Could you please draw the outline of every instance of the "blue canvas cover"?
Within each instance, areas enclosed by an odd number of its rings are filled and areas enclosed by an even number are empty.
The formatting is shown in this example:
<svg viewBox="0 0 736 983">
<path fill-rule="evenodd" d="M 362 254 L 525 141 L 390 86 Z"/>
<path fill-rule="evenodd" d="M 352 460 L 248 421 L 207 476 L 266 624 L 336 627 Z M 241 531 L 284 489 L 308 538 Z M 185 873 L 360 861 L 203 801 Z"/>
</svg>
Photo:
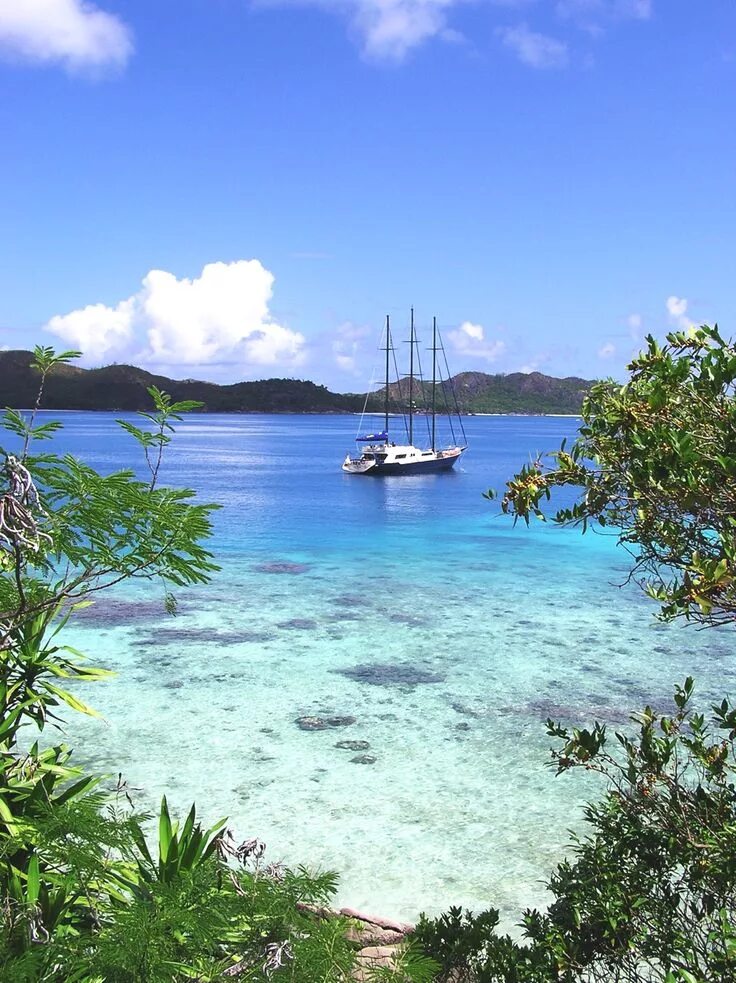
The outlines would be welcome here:
<svg viewBox="0 0 736 983">
<path fill-rule="evenodd" d="M 386 442 L 388 439 L 388 432 L 382 432 L 360 436 L 355 439 L 359 442 Z"/>
</svg>

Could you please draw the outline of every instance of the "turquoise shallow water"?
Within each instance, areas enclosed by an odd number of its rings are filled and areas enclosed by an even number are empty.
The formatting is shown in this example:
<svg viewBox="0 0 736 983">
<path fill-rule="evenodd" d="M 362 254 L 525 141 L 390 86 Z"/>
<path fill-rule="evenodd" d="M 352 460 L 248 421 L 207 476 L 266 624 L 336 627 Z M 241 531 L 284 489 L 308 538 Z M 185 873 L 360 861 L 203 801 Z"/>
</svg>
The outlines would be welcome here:
<svg viewBox="0 0 736 983">
<path fill-rule="evenodd" d="M 66 637 L 120 676 L 83 694 L 104 714 L 105 722 L 69 719 L 68 737 L 96 767 L 125 775 L 148 807 L 164 792 L 180 808 L 195 799 L 207 820 L 227 814 L 238 835 L 265 839 L 270 858 L 330 867 L 342 872 L 339 901 L 405 919 L 460 903 L 476 908 L 493 903 L 511 923 L 524 906 L 544 904 L 544 876 L 564 853 L 565 831 L 579 822 L 582 802 L 596 790 L 579 776 L 552 777 L 543 722 L 548 716 L 585 723 L 594 717 L 618 725 L 645 702 L 666 705 L 674 682 L 694 673 L 704 697 L 733 689 L 733 635 L 656 624 L 652 605 L 634 588 L 618 589 L 627 569 L 626 556 L 609 537 L 540 526 L 516 528 L 482 497 L 538 450 L 554 449 L 576 426 L 572 419 L 475 417 L 466 421 L 472 446 L 456 474 L 374 479 L 343 475 L 338 467 L 355 433 L 355 417 L 199 416 L 184 422 L 166 464 L 165 481 L 197 488 L 201 498 L 222 503 L 212 546 L 223 568 L 210 586 L 181 593 L 178 617 L 165 617 L 158 584 L 130 586 L 81 614 Z M 135 465 L 136 449 L 116 428 L 111 414 L 57 414 L 66 426 L 59 443 L 102 470 Z M 325 731 L 305 732 L 294 723 L 300 715 L 350 715 L 356 723 Z M 345 739 L 369 742 L 373 763 L 353 762 L 356 752 L 334 746 Z"/>
</svg>

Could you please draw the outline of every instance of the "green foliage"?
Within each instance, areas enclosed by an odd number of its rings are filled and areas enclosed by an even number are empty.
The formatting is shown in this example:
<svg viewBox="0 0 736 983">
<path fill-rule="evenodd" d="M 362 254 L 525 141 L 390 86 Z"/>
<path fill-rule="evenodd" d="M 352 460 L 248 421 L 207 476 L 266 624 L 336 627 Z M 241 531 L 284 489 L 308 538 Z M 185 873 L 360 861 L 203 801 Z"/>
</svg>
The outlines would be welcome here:
<svg viewBox="0 0 736 983">
<path fill-rule="evenodd" d="M 31 455 L 34 441 L 50 439 L 59 425 L 35 422 L 48 374 L 76 354 L 37 347 L 33 365 L 40 378 L 36 404 L 29 417 L 9 408 L 3 425 L 18 449 L 3 451 L 5 487 L 0 494 L 0 979 L 9 983 L 166 983 L 188 981 L 285 979 L 305 983 L 349 980 L 356 961 L 341 919 L 319 918 L 312 912 L 327 903 L 335 888 L 335 876 L 263 864 L 263 844 L 254 840 L 235 846 L 223 819 L 205 831 L 198 822 L 194 805 L 182 824 L 171 817 L 165 796 L 162 801 L 155 849 L 149 816 L 136 813 L 124 782 L 111 789 L 107 780 L 74 767 L 68 747 L 28 745 L 28 730 L 42 731 L 50 721 L 60 724 L 61 708 L 96 715 L 77 695 L 77 685 L 111 675 L 62 642 L 65 624 L 99 592 L 135 576 L 163 581 L 162 609 L 176 606 L 170 587 L 206 582 L 216 565 L 202 543 L 209 536 L 212 506 L 194 503 L 192 492 L 158 487 L 162 456 L 183 413 L 200 405 L 190 400 L 175 401 L 155 387 L 148 389 L 155 408 L 139 427 L 122 420 L 121 425 L 142 448 L 151 477 L 142 483 L 130 471 L 101 475 L 72 456 Z M 400 972 L 380 977 L 423 982 L 433 964 L 422 954 L 407 950 Z"/>
<path fill-rule="evenodd" d="M 442 965 L 441 980 L 456 983 L 718 983 L 736 980 L 736 708 L 726 699 L 711 708 L 711 719 L 692 709 L 693 679 L 674 691 L 674 712 L 663 717 L 648 706 L 632 718 L 634 728 L 610 736 L 606 725 L 569 728 L 548 719 L 548 735 L 557 742 L 552 756 L 558 774 L 581 768 L 604 777 L 606 794 L 585 809 L 586 836 L 576 838 L 548 882 L 552 900 L 546 912 L 524 911 L 521 940 L 496 934 L 498 913 L 492 908 L 478 916 L 455 909 L 438 919 L 421 919 L 417 936 Z M 665 347 L 648 338 L 648 350 L 631 363 L 631 380 L 622 387 L 611 382 L 595 385 L 584 403 L 581 433 L 570 451 L 562 446 L 550 471 L 537 459 L 508 483 L 501 507 L 516 519 L 546 518 L 542 507 L 556 487 L 579 487 L 579 501 L 553 516 L 560 523 L 610 527 L 635 557 L 635 575 L 645 578 L 648 592 L 661 603 L 663 618 L 684 617 L 708 626 L 736 620 L 734 574 L 736 513 L 736 350 L 712 327 L 694 331 L 669 335 Z"/>
<path fill-rule="evenodd" d="M 558 866 L 547 885 L 554 899 L 545 913 L 526 911 L 523 920 L 523 942 L 494 934 L 498 913 L 492 910 L 476 917 L 455 909 L 438 920 L 421 920 L 417 936 L 443 967 L 443 979 L 479 983 L 545 983 L 550 980 L 643 983 L 724 982 L 736 978 L 736 709 L 726 700 L 712 708 L 712 720 L 690 708 L 693 684 L 691 678 L 675 690 L 673 714 L 662 717 L 647 707 L 633 718 L 639 734 L 616 733 L 612 742 L 605 726 L 571 730 L 549 721 L 548 732 L 560 744 L 553 754 L 558 773 L 581 767 L 604 775 L 609 789 L 601 801 L 588 806 L 584 818 L 590 833 L 572 844 L 570 858 Z"/>
<path fill-rule="evenodd" d="M 416 928 L 416 940 L 427 952 L 431 953 L 442 970 L 440 980 L 451 980 L 458 977 L 468 978 L 483 971 L 490 949 L 498 944 L 496 930 L 499 920 L 499 912 L 494 908 L 476 915 L 457 906 L 451 906 L 448 911 L 435 919 L 430 919 L 422 914 Z"/>
<path fill-rule="evenodd" d="M 191 400 L 184 400 L 172 403 L 170 396 L 154 386 L 149 386 L 147 391 L 154 403 L 155 413 L 142 412 L 138 415 L 153 425 L 153 430 L 146 430 L 135 426 L 128 421 L 118 420 L 119 425 L 135 439 L 143 448 L 146 462 L 151 474 L 151 491 L 155 487 L 162 461 L 163 450 L 169 444 L 175 429 L 173 423 L 181 421 L 183 413 L 200 408 L 204 405 L 201 401 Z"/>
<path fill-rule="evenodd" d="M 548 470 L 540 459 L 521 470 L 507 485 L 501 504 L 503 511 L 528 522 L 530 517 L 546 518 L 542 506 L 554 488 L 571 485 L 580 489 L 576 504 L 555 514 L 554 521 L 587 527 L 610 527 L 635 558 L 633 575 L 660 604 L 663 619 L 684 618 L 707 625 L 733 622 L 736 615 L 736 348 L 713 327 L 704 326 L 694 331 L 669 334 L 663 347 L 649 336 L 647 349 L 630 364 L 631 379 L 622 387 L 610 381 L 594 385 L 583 404 L 583 424 L 573 448 L 552 453 L 553 467 Z"/>
<path fill-rule="evenodd" d="M 170 883 L 179 879 L 183 873 L 189 873 L 208 859 L 218 847 L 220 833 L 225 827 L 226 819 L 222 820 L 205 832 L 196 822 L 196 808 L 192 806 L 183 827 L 180 832 L 178 823 L 171 820 L 165 795 L 162 800 L 159 823 L 159 855 L 156 863 L 152 858 L 143 835 L 137 836 L 137 843 L 141 856 L 139 867 L 142 880 L 147 884 L 157 881 L 161 883 Z"/>
</svg>

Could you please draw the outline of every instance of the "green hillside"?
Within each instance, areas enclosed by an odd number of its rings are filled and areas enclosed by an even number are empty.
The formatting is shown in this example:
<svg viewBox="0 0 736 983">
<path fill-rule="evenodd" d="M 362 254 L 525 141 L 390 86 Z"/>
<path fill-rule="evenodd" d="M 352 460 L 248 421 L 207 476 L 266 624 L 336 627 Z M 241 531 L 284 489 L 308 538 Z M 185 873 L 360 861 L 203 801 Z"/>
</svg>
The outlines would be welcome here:
<svg viewBox="0 0 736 983">
<path fill-rule="evenodd" d="M 333 413 L 360 412 L 366 399 L 365 394 L 340 394 L 309 381 L 278 378 L 224 385 L 192 380 L 173 380 L 130 365 L 113 365 L 96 369 L 85 369 L 72 365 L 61 365 L 47 380 L 44 402 L 46 409 L 59 409 L 134 411 L 148 408 L 150 400 L 146 389 L 154 385 L 170 393 L 175 400 L 193 399 L 203 402 L 205 412 L 294 413 Z M 461 372 L 452 381 L 460 410 L 464 413 L 510 413 L 529 414 L 578 413 L 590 382 L 576 377 L 559 379 L 536 372 L 493 375 L 477 372 Z M 32 356 L 28 351 L 0 351 L 0 401 L 1 405 L 30 406 L 35 399 L 38 378 L 30 367 Z M 390 386 L 390 407 L 392 412 L 400 412 L 408 406 L 408 382 Z M 431 405 L 431 386 L 414 383 L 414 405 L 419 411 Z M 446 384 L 437 391 L 437 410 L 455 407 L 450 387 Z M 368 410 L 383 410 L 384 400 L 382 390 L 368 396 Z"/>
</svg>

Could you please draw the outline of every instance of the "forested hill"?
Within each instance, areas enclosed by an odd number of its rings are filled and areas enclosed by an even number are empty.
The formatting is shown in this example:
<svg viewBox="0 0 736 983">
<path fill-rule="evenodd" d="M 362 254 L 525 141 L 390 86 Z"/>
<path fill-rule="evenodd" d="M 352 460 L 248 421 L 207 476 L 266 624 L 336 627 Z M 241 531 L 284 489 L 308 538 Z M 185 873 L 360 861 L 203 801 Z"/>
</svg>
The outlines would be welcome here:
<svg viewBox="0 0 736 983">
<path fill-rule="evenodd" d="M 578 377 L 555 378 L 538 372 L 524 373 L 518 372 L 505 375 L 490 375 L 479 372 L 463 372 L 453 377 L 453 384 L 458 401 L 468 412 L 485 413 L 501 412 L 530 414 L 549 413 L 579 413 L 584 395 L 593 383 Z"/>
<path fill-rule="evenodd" d="M 318 413 L 359 412 L 363 407 L 365 395 L 335 393 L 312 382 L 292 379 L 273 379 L 224 385 L 191 380 L 180 381 L 152 374 L 134 366 L 116 364 L 97 369 L 84 369 L 74 365 L 58 365 L 47 379 L 43 402 L 45 409 L 138 410 L 151 408 L 147 388 L 154 385 L 166 391 L 176 400 L 190 399 L 202 401 L 207 412 Z M 578 413 L 584 394 L 592 383 L 578 378 L 557 379 L 536 372 L 528 374 L 490 375 L 478 372 L 463 372 L 454 377 L 453 382 L 461 411 L 467 413 Z M 39 376 L 30 368 L 32 353 L 24 351 L 0 351 L 0 406 L 29 407 L 35 402 Z M 417 385 L 414 396 L 418 409 L 428 402 L 428 394 Z M 383 395 L 379 392 L 370 397 L 368 409 L 383 409 Z M 391 386 L 392 410 L 400 409 L 398 387 Z M 445 400 L 438 394 L 437 409 L 444 409 Z M 402 402 L 406 405 L 408 390 L 404 382 Z"/>
</svg>

